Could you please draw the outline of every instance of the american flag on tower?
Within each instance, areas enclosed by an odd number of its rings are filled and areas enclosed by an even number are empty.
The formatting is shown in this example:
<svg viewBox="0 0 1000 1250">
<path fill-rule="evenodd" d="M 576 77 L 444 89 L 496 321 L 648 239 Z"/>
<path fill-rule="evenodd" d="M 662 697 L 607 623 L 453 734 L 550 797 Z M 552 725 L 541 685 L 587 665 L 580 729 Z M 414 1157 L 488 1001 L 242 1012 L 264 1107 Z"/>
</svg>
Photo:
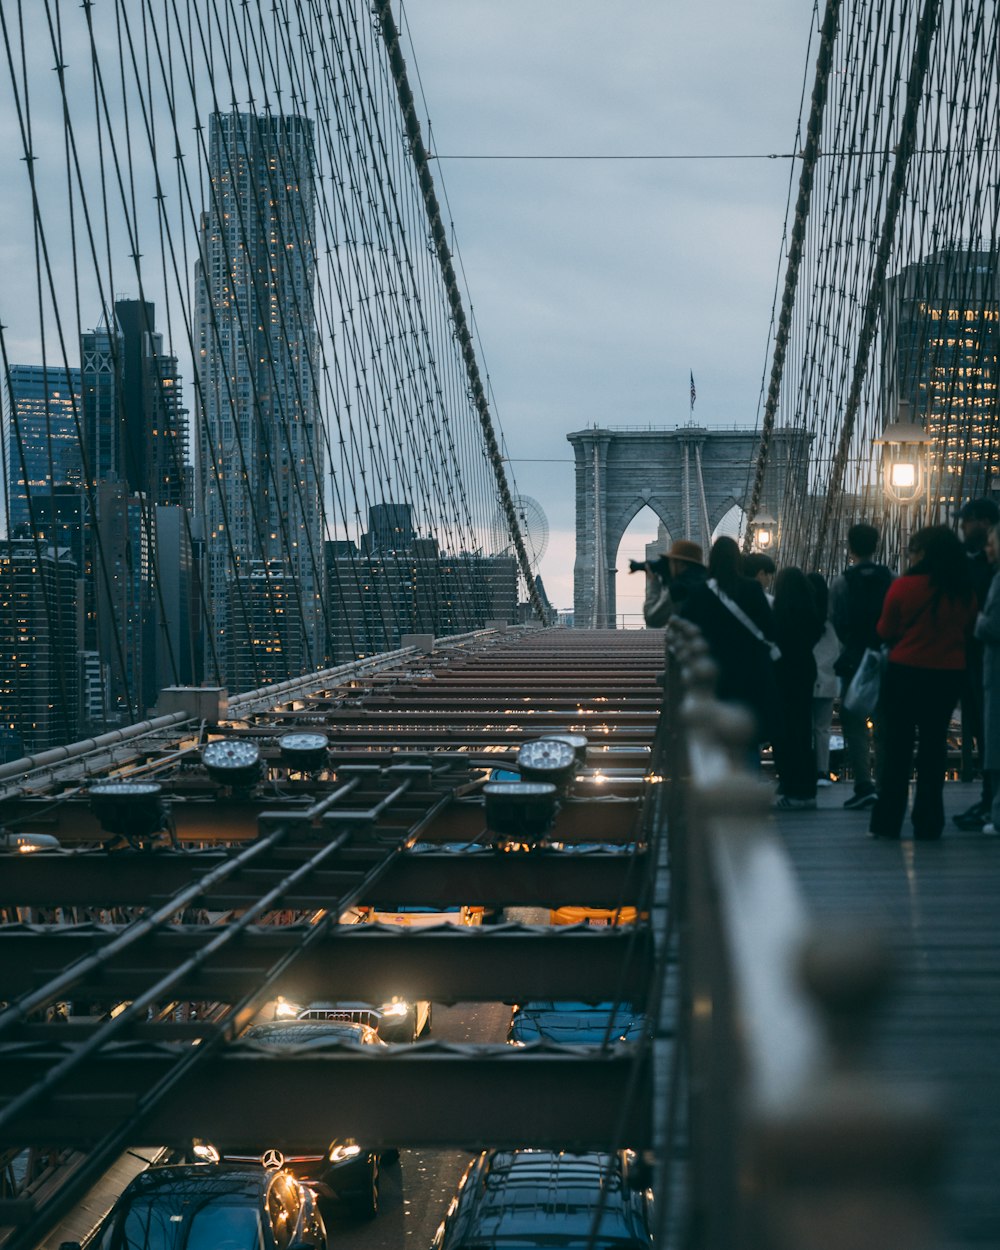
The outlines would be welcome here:
<svg viewBox="0 0 1000 1250">
<path fill-rule="evenodd" d="M 690 372 L 690 409 L 692 414 L 696 398 L 696 393 L 695 382 L 693 376 L 693 371 Z"/>
</svg>

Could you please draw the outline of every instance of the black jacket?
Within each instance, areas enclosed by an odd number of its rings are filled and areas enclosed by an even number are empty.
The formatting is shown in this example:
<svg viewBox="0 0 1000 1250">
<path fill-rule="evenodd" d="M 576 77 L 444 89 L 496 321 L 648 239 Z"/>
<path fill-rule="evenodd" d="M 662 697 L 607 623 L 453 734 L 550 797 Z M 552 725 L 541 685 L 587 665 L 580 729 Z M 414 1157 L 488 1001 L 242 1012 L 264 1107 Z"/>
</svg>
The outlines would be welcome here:
<svg viewBox="0 0 1000 1250">
<path fill-rule="evenodd" d="M 777 707 L 774 667 L 768 643 L 760 641 L 722 602 L 707 583 L 690 591 L 677 613 L 699 627 L 719 671 L 716 693 L 721 700 L 741 704 L 754 713 L 758 727 L 758 740 L 770 738 L 775 729 L 774 718 Z M 754 579 L 742 578 L 729 592 L 731 597 L 768 640 L 774 640 L 773 616 L 762 587 Z"/>
<path fill-rule="evenodd" d="M 847 680 L 854 675 L 867 648 L 876 649 L 882 644 L 876 629 L 886 592 L 893 579 L 893 573 L 885 566 L 866 560 L 851 565 L 832 583 L 830 591 L 830 616 L 841 645 L 841 651 L 834 667 L 836 673 Z"/>
</svg>

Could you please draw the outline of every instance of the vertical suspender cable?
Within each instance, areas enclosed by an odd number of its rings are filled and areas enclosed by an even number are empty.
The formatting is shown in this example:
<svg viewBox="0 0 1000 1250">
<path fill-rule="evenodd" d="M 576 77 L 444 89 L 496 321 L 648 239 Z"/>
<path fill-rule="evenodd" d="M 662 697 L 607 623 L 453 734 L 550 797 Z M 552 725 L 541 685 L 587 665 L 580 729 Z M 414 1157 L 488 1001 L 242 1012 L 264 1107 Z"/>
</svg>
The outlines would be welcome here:
<svg viewBox="0 0 1000 1250">
<path fill-rule="evenodd" d="M 820 558 L 842 483 L 863 386 L 867 375 L 869 355 L 880 313 L 885 275 L 896 236 L 896 226 L 901 207 L 913 148 L 918 114 L 923 97 L 932 41 L 935 34 L 941 0 L 925 0 L 918 27 L 908 78 L 906 100 L 896 152 L 896 158 L 857 347 L 851 384 L 829 480 L 823 509 L 812 552 L 812 564 Z"/>
<path fill-rule="evenodd" d="M 391 0 L 372 0 L 372 9 L 379 23 L 388 54 L 413 161 L 416 168 L 436 253 L 442 273 L 457 337 L 465 363 L 470 387 L 470 394 L 479 418 L 488 457 L 495 474 L 501 506 L 506 517 L 531 604 L 539 620 L 545 621 L 545 613 L 535 581 L 507 481 L 457 281 L 417 115 L 391 7 Z"/>
<path fill-rule="evenodd" d="M 809 216 L 815 169 L 820 153 L 820 143 L 834 43 L 837 34 L 842 0 L 827 0 L 822 28 L 806 138 L 802 154 L 803 165 L 800 177 L 779 319 L 775 340 L 771 372 L 752 487 L 745 518 L 744 551 L 749 551 L 752 538 L 752 524 L 759 509 L 772 432 L 780 393 L 802 256 L 806 225 Z"/>
</svg>

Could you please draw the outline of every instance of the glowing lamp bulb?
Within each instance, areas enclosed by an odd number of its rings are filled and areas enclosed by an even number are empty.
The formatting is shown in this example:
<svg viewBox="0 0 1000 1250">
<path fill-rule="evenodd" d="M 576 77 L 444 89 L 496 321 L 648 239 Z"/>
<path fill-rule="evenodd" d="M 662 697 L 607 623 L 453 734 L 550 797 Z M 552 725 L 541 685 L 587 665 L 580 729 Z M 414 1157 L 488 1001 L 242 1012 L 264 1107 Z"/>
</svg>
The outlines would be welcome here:
<svg viewBox="0 0 1000 1250">
<path fill-rule="evenodd" d="M 911 488 L 915 485 L 916 477 L 916 466 L 911 462 L 896 462 L 891 469 L 891 483 L 894 488 Z"/>
</svg>

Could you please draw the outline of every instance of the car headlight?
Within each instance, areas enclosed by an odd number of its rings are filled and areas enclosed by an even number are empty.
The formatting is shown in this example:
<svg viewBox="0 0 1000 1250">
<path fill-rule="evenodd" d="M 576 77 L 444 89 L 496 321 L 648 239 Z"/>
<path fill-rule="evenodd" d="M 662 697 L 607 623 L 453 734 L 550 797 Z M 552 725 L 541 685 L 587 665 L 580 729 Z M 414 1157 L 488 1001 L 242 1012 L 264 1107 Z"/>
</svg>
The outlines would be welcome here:
<svg viewBox="0 0 1000 1250">
<path fill-rule="evenodd" d="M 193 1142 L 192 1153 L 198 1160 L 215 1164 L 220 1162 L 220 1155 L 218 1151 L 212 1144 L 197 1140 Z"/>
<path fill-rule="evenodd" d="M 334 1144 L 329 1151 L 328 1158 L 331 1163 L 338 1163 L 350 1158 L 355 1157 L 361 1153 L 361 1147 L 355 1144 Z"/>
<path fill-rule="evenodd" d="M 406 1016 L 411 1010 L 410 1004 L 404 1001 L 397 1000 L 380 1006 L 380 1011 L 383 1017 L 392 1018 L 401 1018 Z"/>
<path fill-rule="evenodd" d="M 276 1001 L 274 1009 L 274 1019 L 293 1019 L 297 1017 L 300 1009 L 297 1004 L 290 1002 L 279 996 Z"/>
</svg>

